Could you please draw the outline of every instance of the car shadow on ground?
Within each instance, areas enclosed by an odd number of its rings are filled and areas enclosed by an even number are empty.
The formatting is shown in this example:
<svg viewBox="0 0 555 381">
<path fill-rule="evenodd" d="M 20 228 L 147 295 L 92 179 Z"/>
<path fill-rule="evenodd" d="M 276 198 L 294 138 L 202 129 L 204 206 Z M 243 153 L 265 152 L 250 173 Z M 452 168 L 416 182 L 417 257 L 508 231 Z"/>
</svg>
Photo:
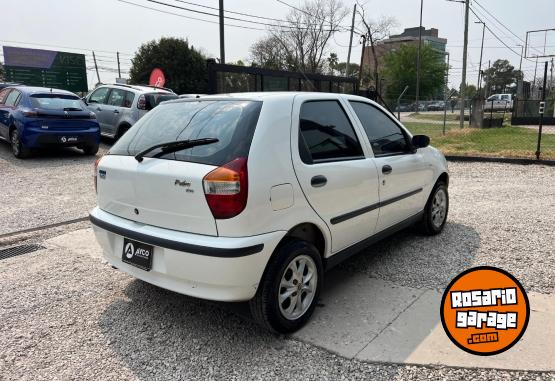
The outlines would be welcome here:
<svg viewBox="0 0 555 381">
<path fill-rule="evenodd" d="M 5 160 L 12 165 L 23 168 L 36 168 L 38 164 L 41 167 L 57 167 L 68 163 L 89 162 L 94 163 L 95 160 L 103 155 L 110 147 L 112 143 L 109 139 L 102 139 L 99 151 L 95 156 L 84 155 L 82 150 L 72 147 L 63 147 L 43 148 L 38 150 L 34 150 L 28 158 L 22 159 L 15 158 L 12 153 L 10 144 L 4 141 L 0 141 L 0 160 Z"/>
<path fill-rule="evenodd" d="M 124 291 L 127 298 L 117 300 L 104 311 L 99 322 L 102 331 L 113 350 L 140 379 L 151 379 L 156 374 L 157 379 L 175 379 L 177 375 L 202 370 L 208 357 L 227 368 L 237 364 L 244 364 L 252 359 L 253 367 L 258 365 L 257 359 L 270 358 L 294 343 L 258 327 L 251 318 L 247 303 L 221 303 L 205 301 L 182 295 L 156 287 L 138 280 L 131 280 Z M 479 236 L 475 230 L 467 226 L 455 223 L 448 223 L 443 234 L 433 237 L 423 237 L 409 230 L 397 234 L 352 258 L 326 274 L 327 279 L 342 278 L 346 272 L 353 271 L 379 277 L 394 276 L 387 281 L 406 283 L 408 271 L 420 272 L 420 278 L 426 279 L 433 271 L 434 277 L 429 286 L 442 284 L 457 273 L 470 266 L 475 252 L 479 245 Z M 333 294 L 336 289 L 346 285 L 328 282 L 320 299 L 326 301 L 326 295 Z M 156 373 L 155 368 L 168 369 L 171 363 L 172 372 Z M 326 308 L 326 303 L 321 303 L 318 309 Z"/>
</svg>

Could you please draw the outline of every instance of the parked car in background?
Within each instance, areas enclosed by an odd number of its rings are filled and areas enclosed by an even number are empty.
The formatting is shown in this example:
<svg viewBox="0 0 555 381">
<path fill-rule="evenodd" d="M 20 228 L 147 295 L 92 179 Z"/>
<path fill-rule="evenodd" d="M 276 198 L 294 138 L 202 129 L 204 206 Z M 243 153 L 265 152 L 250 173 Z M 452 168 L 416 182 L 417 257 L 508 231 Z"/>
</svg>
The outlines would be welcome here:
<svg viewBox="0 0 555 381">
<path fill-rule="evenodd" d="M 428 104 L 427 107 L 427 111 L 443 111 L 445 106 L 445 102 L 443 101 L 436 101 L 438 102 L 433 102 Z"/>
<path fill-rule="evenodd" d="M 0 138 L 11 143 L 13 155 L 20 159 L 29 156 L 33 149 L 45 147 L 65 147 L 72 146 L 83 150 L 86 155 L 95 155 L 99 149 L 100 137 L 100 130 L 94 113 L 90 112 L 78 96 L 68 91 L 49 88 L 18 86 L 0 89 Z"/>
<path fill-rule="evenodd" d="M 445 157 L 429 144 L 429 137 L 412 134 L 384 108 L 366 98 L 343 94 L 309 93 L 266 93 L 262 92 L 205 96 L 199 99 L 181 99 L 164 103 L 143 118 L 117 142 L 95 167 L 98 206 L 91 211 L 90 218 L 97 238 L 109 263 L 122 271 L 152 284 L 190 296 L 219 301 L 249 301 L 254 318 L 268 329 L 284 333 L 297 330 L 309 320 L 323 285 L 324 271 L 386 236 L 416 223 L 425 234 L 440 234 L 445 224 L 448 211 L 448 172 Z"/>
<path fill-rule="evenodd" d="M 98 87 L 90 93 L 83 99 L 86 104 L 88 109 L 96 114 L 100 127 L 102 135 L 113 138 L 118 139 L 128 130 L 141 118 L 147 113 L 163 101 L 177 99 L 178 97 L 171 89 L 140 85 L 112 84 L 110 85 L 102 85 Z"/>
<path fill-rule="evenodd" d="M 484 111 L 512 111 L 513 107 L 513 98 L 512 94 L 494 94 L 488 97 L 484 103 Z"/>
</svg>

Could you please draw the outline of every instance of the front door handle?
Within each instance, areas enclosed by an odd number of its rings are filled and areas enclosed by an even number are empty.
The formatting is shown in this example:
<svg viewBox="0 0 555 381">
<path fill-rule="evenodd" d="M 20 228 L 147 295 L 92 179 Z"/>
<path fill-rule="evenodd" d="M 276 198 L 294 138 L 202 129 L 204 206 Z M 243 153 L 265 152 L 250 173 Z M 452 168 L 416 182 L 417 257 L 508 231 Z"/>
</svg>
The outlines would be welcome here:
<svg viewBox="0 0 555 381">
<path fill-rule="evenodd" d="M 97 111 L 101 111 L 103 110 L 99 107 L 97 107 L 96 109 Z"/>
<path fill-rule="evenodd" d="M 389 175 L 392 171 L 392 167 L 389 165 L 384 165 L 382 168 L 382 173 L 387 175 L 388 173 Z"/>
<path fill-rule="evenodd" d="M 311 185 L 314 187 L 322 187 L 327 184 L 327 179 L 325 176 L 321 175 L 317 175 L 317 176 L 312 177 L 311 181 Z"/>
<path fill-rule="evenodd" d="M 112 111 L 115 113 L 113 114 L 119 114 L 119 111 L 117 110 Z"/>
</svg>

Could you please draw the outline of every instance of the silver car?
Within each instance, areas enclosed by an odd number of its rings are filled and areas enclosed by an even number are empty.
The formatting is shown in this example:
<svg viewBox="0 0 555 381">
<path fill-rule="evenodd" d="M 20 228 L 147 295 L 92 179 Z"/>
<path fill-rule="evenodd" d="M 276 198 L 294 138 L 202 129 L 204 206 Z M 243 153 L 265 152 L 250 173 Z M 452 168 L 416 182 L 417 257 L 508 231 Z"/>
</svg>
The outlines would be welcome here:
<svg viewBox="0 0 555 381">
<path fill-rule="evenodd" d="M 171 89 L 140 85 L 111 84 L 109 85 L 102 85 L 98 87 L 90 93 L 83 99 L 89 110 L 95 113 L 103 136 L 119 139 L 130 127 L 149 111 L 155 107 L 161 102 L 179 98 Z"/>
</svg>

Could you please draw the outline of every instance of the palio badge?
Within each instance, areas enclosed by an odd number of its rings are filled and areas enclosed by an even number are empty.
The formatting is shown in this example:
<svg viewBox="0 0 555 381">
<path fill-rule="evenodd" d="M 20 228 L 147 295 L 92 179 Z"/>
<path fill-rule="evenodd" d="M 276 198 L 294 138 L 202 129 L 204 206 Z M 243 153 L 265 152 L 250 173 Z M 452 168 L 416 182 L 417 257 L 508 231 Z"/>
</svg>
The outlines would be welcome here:
<svg viewBox="0 0 555 381">
<path fill-rule="evenodd" d="M 478 355 L 494 355 L 510 349 L 521 338 L 525 331 L 529 320 L 530 311 L 528 298 L 524 289 L 515 277 L 503 270 L 494 267 L 484 266 L 470 269 L 457 276 L 449 285 L 443 295 L 440 314 L 443 326 L 447 335 L 455 345 L 467 352 Z"/>
</svg>

